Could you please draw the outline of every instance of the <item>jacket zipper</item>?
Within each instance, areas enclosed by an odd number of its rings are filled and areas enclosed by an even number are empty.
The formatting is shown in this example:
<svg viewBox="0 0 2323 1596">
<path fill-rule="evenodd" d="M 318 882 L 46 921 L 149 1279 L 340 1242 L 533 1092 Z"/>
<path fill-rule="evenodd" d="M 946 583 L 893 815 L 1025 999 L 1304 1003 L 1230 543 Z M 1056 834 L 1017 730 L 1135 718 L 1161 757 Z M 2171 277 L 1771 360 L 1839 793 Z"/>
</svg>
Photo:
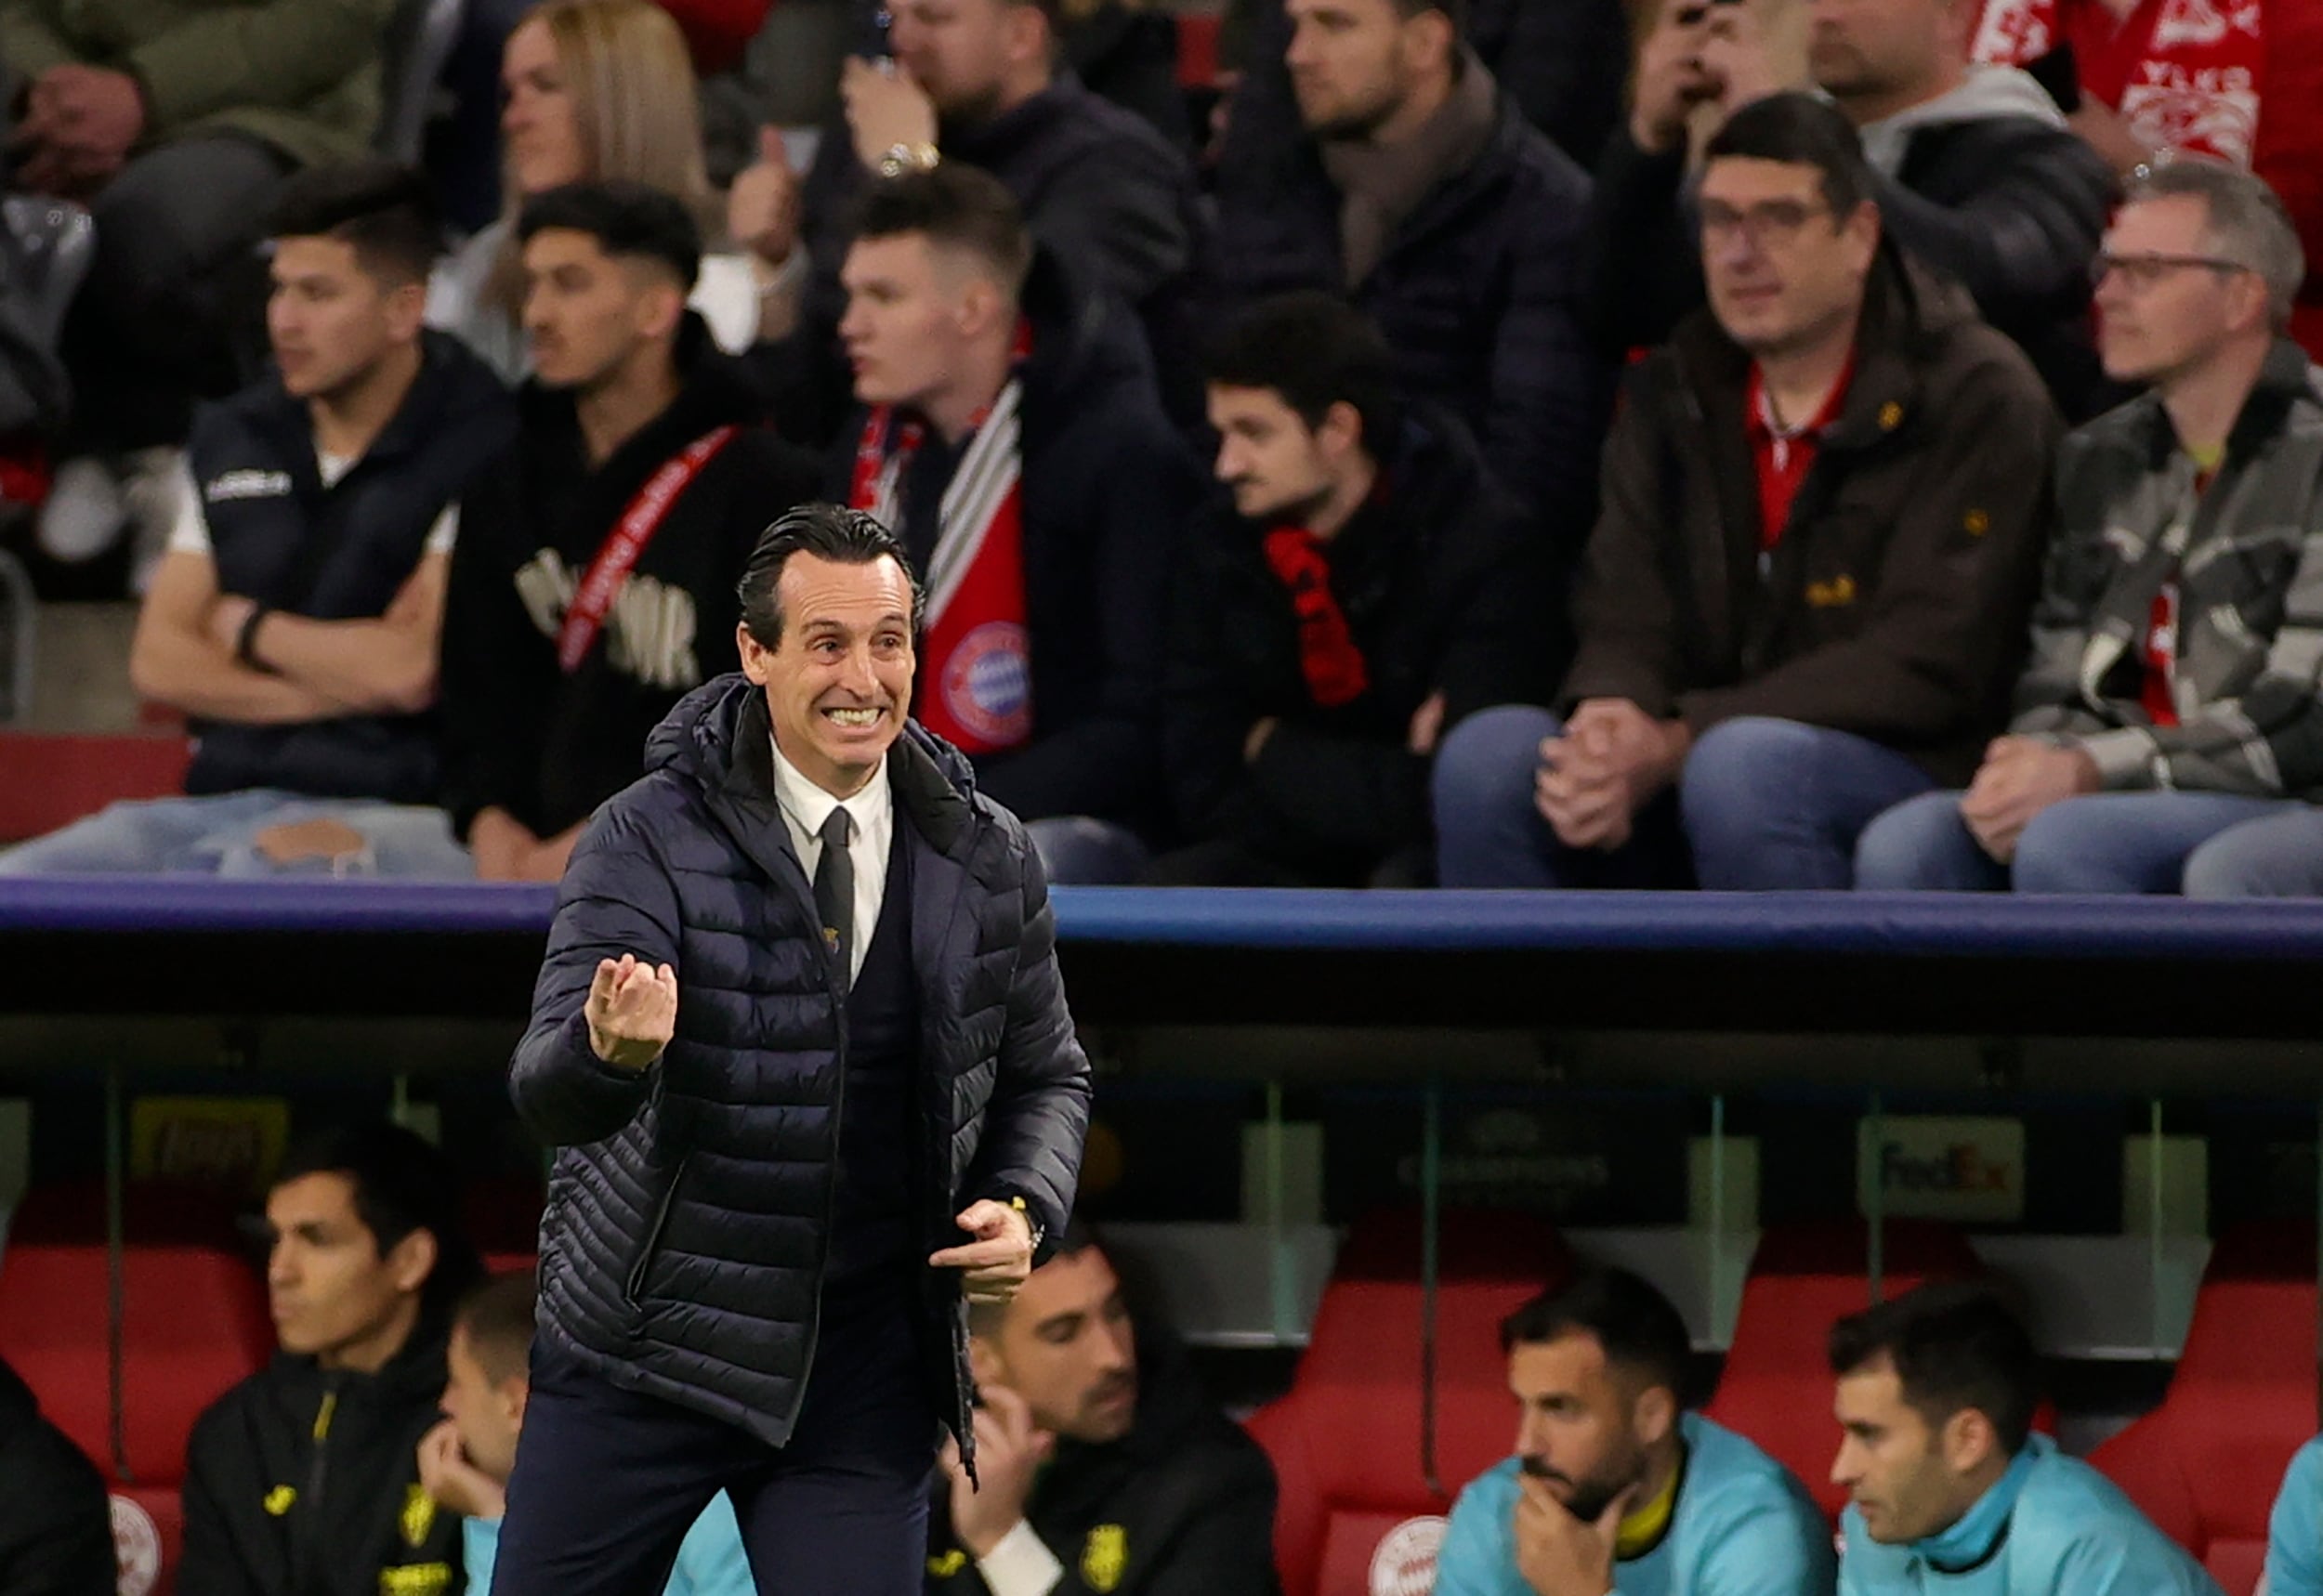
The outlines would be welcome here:
<svg viewBox="0 0 2323 1596">
<path fill-rule="evenodd" d="M 673 1170 L 670 1181 L 658 1204 L 643 1247 L 625 1281 L 623 1293 L 632 1306 L 639 1304 L 647 1275 L 658 1255 L 683 1176 L 690 1161 L 690 1152 L 681 1155 Z"/>
<path fill-rule="evenodd" d="M 846 1060 L 848 1041 L 844 998 L 841 993 L 835 957 L 825 948 L 826 986 L 833 1003 L 835 1091 L 832 1115 L 832 1154 L 825 1166 L 822 1221 L 818 1231 L 814 1299 L 810 1309 L 804 1366 L 786 1419 L 786 1429 L 794 1429 L 801 1411 L 820 1342 L 821 1286 L 828 1262 L 831 1230 L 834 1219 L 836 1181 L 841 1152 L 846 1094 Z M 890 846 L 904 845 L 900 836 L 892 838 Z"/>
<path fill-rule="evenodd" d="M 315 1526 L 311 1535 L 323 1535 L 322 1500 L 328 1470 L 328 1439 L 339 1395 L 336 1380 L 328 1381 L 311 1430 L 313 1451 L 303 1497 L 294 1505 L 303 1522 Z M 293 1590 L 305 1591 L 312 1567 L 312 1557 L 301 1555 L 295 1558 Z M 294 1525 L 293 1545 L 300 1553 L 309 1550 L 308 1538 L 298 1536 Z"/>
</svg>

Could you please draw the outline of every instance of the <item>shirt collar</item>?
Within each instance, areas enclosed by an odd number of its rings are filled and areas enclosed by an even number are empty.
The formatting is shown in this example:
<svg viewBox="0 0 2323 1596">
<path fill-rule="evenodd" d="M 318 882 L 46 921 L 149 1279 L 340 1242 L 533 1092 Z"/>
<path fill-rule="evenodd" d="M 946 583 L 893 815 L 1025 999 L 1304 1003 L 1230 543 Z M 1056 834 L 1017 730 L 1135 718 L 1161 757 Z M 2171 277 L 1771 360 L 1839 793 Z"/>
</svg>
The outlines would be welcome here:
<svg viewBox="0 0 2323 1596">
<path fill-rule="evenodd" d="M 1940 1572 L 1962 1572 L 1983 1563 L 1991 1555 L 2007 1531 L 2015 1506 L 2029 1474 L 2042 1452 L 2038 1437 L 2030 1437 L 2007 1469 L 1966 1513 L 1947 1529 L 1916 1543 L 1914 1550 Z"/>
<path fill-rule="evenodd" d="M 1749 369 L 1745 412 L 1746 424 L 1755 437 L 1791 440 L 1805 437 L 1818 438 L 1840 419 L 1856 373 L 1858 352 L 1852 347 L 1843 372 L 1817 414 L 1799 425 L 1778 425 L 1759 364 L 1753 360 Z"/>
<path fill-rule="evenodd" d="M 790 762 L 769 734 L 776 800 L 787 818 L 807 836 L 819 836 L 833 809 L 844 806 L 848 810 L 857 837 L 868 834 L 868 829 L 889 815 L 892 800 L 886 778 L 885 756 L 870 780 L 854 795 L 843 801 L 814 783 Z"/>
</svg>

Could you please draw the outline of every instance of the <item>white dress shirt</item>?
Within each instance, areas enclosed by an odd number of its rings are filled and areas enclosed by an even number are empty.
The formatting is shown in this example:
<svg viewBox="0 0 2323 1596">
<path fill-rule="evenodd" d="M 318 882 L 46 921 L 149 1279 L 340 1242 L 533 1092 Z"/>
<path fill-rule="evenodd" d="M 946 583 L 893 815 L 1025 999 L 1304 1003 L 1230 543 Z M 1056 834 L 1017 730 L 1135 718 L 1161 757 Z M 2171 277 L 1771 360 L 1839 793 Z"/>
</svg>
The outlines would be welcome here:
<svg viewBox="0 0 2323 1596">
<path fill-rule="evenodd" d="M 811 885 L 821 857 L 820 830 L 834 808 L 846 807 L 851 818 L 849 851 L 854 868 L 854 932 L 850 954 L 850 983 L 860 974 L 881 912 L 893 834 L 893 803 L 883 763 L 858 792 L 843 801 L 815 784 L 788 761 L 778 745 L 772 749 L 774 787 L 778 804 L 796 855 Z"/>
</svg>

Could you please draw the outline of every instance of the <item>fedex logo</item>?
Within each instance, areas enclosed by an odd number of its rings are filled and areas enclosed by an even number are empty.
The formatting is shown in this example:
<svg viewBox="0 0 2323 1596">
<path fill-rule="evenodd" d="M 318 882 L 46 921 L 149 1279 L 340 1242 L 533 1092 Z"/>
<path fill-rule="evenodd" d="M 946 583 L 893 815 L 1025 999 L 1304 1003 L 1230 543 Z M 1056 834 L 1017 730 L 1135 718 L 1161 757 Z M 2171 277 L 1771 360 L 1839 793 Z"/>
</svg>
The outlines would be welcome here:
<svg viewBox="0 0 2323 1596">
<path fill-rule="evenodd" d="M 1988 1158 L 1978 1146 L 1970 1142 L 1957 1142 L 1932 1157 L 1914 1157 L 1898 1141 L 1889 1140 L 1882 1147 L 1880 1165 L 1881 1179 L 1887 1189 L 1933 1192 L 2004 1193 L 2010 1189 L 2013 1168 L 2008 1162 Z"/>
<path fill-rule="evenodd" d="M 1863 1212 L 1977 1223 L 2015 1223 L 2024 1217 L 2025 1132 L 2020 1120 L 2001 1117 L 1896 1116 L 1858 1122 L 1857 1183 L 1859 1207 Z"/>
</svg>

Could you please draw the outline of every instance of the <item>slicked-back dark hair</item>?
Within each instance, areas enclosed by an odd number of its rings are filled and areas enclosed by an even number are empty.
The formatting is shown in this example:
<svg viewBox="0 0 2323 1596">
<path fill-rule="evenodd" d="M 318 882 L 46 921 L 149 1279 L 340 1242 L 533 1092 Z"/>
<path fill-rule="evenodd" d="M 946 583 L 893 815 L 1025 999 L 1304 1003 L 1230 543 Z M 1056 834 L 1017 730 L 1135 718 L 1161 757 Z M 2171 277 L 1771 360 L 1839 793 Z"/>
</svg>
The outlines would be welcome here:
<svg viewBox="0 0 2323 1596">
<path fill-rule="evenodd" d="M 873 181 L 866 189 L 857 209 L 855 237 L 867 241 L 917 234 L 935 245 L 965 251 L 985 263 L 1012 299 L 1019 295 L 1031 263 L 1033 245 L 1019 205 L 1008 190 L 991 174 L 959 162 L 946 161 L 930 169 L 909 170 Z"/>
<path fill-rule="evenodd" d="M 288 178 L 269 214 L 266 230 L 269 239 L 331 238 L 350 245 L 364 271 L 391 286 L 426 281 L 443 248 L 441 219 L 430 190 L 419 174 L 400 164 L 380 158 L 308 168 Z"/>
<path fill-rule="evenodd" d="M 525 1269 L 491 1275 L 461 1298 L 453 1323 L 465 1334 L 469 1350 L 494 1386 L 526 1375 L 534 1328 L 537 1285 L 535 1271 Z"/>
<path fill-rule="evenodd" d="M 1823 196 L 1836 222 L 1844 222 L 1875 190 L 1874 179 L 1855 125 L 1830 101 L 1804 91 L 1786 91 L 1756 100 L 1738 110 L 1705 147 L 1705 166 L 1723 158 L 1747 158 L 1816 168 Z"/>
<path fill-rule="evenodd" d="M 910 589 L 912 625 L 917 633 L 924 595 L 901 543 L 888 528 L 869 513 L 828 503 L 796 505 L 767 528 L 753 549 L 736 587 L 743 623 L 761 648 L 778 648 L 783 625 L 778 589 L 781 573 L 791 556 L 803 553 L 838 564 L 869 565 L 884 557 L 894 560 Z"/>
<path fill-rule="evenodd" d="M 1642 1373 L 1650 1384 L 1669 1389 L 1682 1406 L 1689 1397 L 1691 1341 L 1682 1316 L 1659 1289 L 1633 1271 L 1612 1266 L 1584 1266 L 1562 1286 L 1547 1290 L 1519 1307 L 1502 1323 L 1501 1341 L 1504 1354 L 1520 1346 L 1544 1344 L 1575 1333 L 1586 1333 L 1597 1341 L 1609 1365 Z"/>
<path fill-rule="evenodd" d="M 649 260 L 668 269 L 689 293 L 698 278 L 702 249 L 700 229 L 684 203 L 663 190 L 647 184 L 623 180 L 598 180 L 565 184 L 529 198 L 523 204 L 518 222 L 518 240 L 526 243 L 544 230 L 571 230 L 591 236 L 609 257 Z"/>
<path fill-rule="evenodd" d="M 2039 1398 L 2039 1361 L 2029 1335 L 2020 1319 L 1990 1287 L 1975 1283 L 1930 1284 L 1838 1321 L 1829 1333 L 1829 1363 L 1834 1377 L 1850 1375 L 1884 1357 L 1896 1371 L 1906 1402 L 1935 1430 L 1967 1407 L 1983 1412 L 2012 1456 L 2025 1446 Z"/>
<path fill-rule="evenodd" d="M 1385 458 L 1401 425 L 1402 408 L 1396 395 L 1393 354 L 1372 323 L 1341 298 L 1320 291 L 1307 289 L 1257 302 L 1227 324 L 1205 350 L 1204 370 L 1208 382 L 1225 386 L 1271 390 L 1312 429 L 1319 425 L 1333 404 L 1346 402 L 1361 415 L 1363 445 L 1375 461 Z"/>
<path fill-rule="evenodd" d="M 444 1325 L 453 1305 L 482 1274 L 482 1265 L 460 1217 L 457 1176 L 446 1157 L 410 1130 L 381 1120 L 328 1127 L 302 1137 L 288 1153 L 274 1183 L 275 1189 L 313 1174 L 339 1174 L 350 1182 L 355 1210 L 382 1258 L 414 1231 L 427 1231 L 436 1242 L 437 1261 L 422 1289 L 422 1317 L 431 1325 Z"/>
</svg>

